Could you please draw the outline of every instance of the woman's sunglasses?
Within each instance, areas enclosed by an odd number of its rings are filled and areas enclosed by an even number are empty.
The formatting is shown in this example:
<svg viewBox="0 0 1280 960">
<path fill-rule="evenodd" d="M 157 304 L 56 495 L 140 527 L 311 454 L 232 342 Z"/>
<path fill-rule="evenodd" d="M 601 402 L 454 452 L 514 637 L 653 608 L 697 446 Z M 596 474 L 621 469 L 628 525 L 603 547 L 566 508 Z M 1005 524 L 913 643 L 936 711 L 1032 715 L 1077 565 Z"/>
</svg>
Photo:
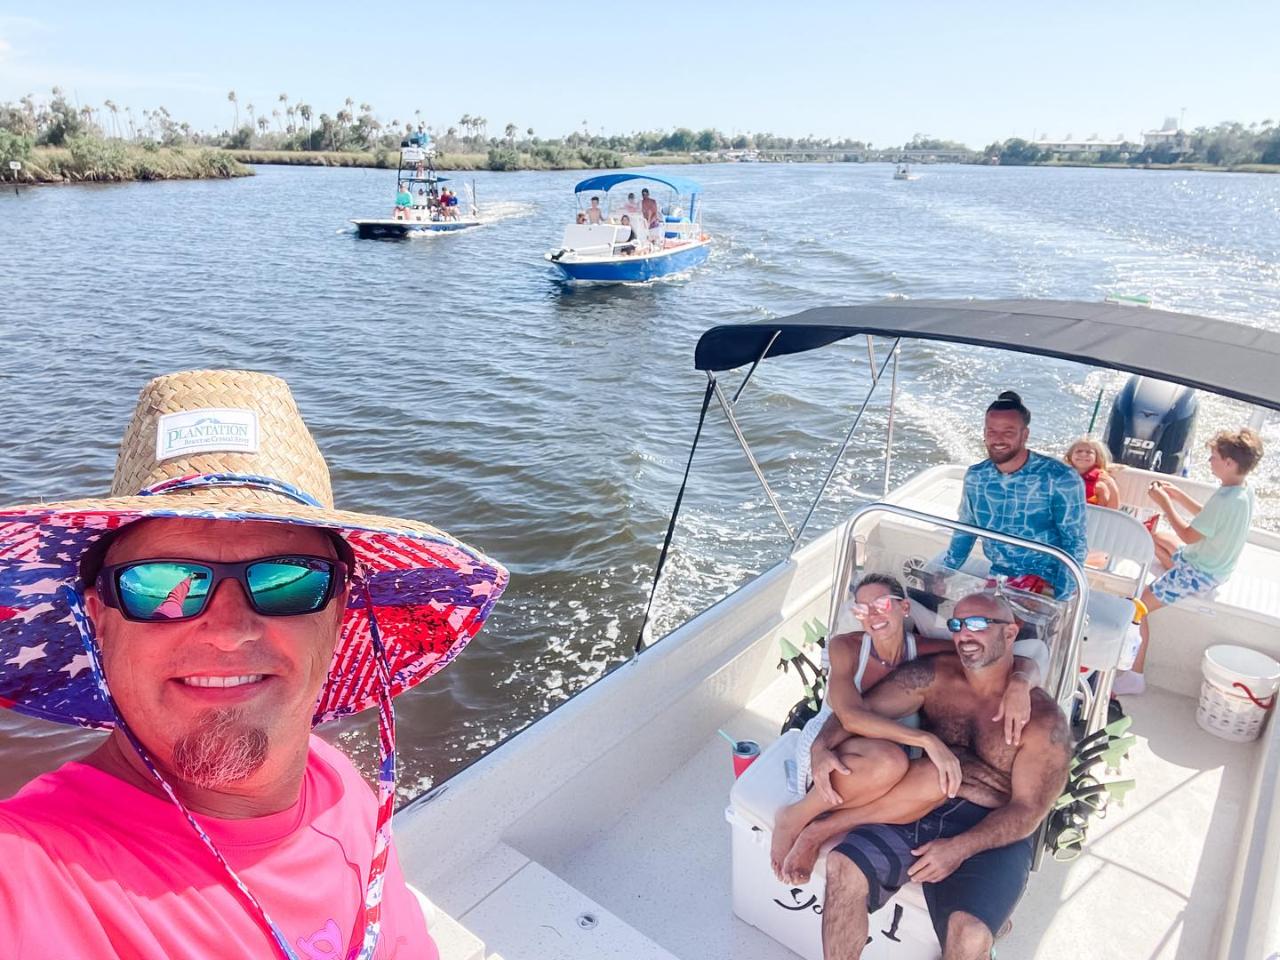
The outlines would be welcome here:
<svg viewBox="0 0 1280 960">
<path fill-rule="evenodd" d="M 895 602 L 900 602 L 901 598 L 890 595 L 886 595 L 867 603 L 854 602 L 850 608 L 856 618 L 861 620 L 873 613 L 886 614 L 892 609 Z"/>
<path fill-rule="evenodd" d="M 263 616 L 293 616 L 314 613 L 324 608 L 347 577 L 347 566 L 339 560 L 302 555 L 282 555 L 234 563 L 199 562 L 179 559 L 155 559 L 135 561 L 103 567 L 95 581 L 99 597 L 106 606 L 119 610 L 126 619 L 138 622 L 171 622 L 191 619 L 202 615 L 220 582 L 229 579 L 239 582 L 253 610 Z"/>
<path fill-rule="evenodd" d="M 979 632 L 986 629 L 993 624 L 1008 624 L 1014 621 L 998 619 L 981 616 L 970 616 L 962 618 L 950 618 L 945 622 L 950 633 L 959 633 L 963 627 L 973 632 Z"/>
</svg>

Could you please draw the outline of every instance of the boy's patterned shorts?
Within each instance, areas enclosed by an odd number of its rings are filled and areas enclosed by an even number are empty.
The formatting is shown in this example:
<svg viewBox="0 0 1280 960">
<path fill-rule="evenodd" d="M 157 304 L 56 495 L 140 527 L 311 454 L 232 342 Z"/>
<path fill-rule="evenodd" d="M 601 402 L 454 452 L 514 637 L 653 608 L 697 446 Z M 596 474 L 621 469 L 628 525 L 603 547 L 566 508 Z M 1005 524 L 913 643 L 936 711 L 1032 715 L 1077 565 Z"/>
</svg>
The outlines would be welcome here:
<svg viewBox="0 0 1280 960">
<path fill-rule="evenodd" d="M 1207 594 L 1220 585 L 1221 581 L 1209 575 L 1185 559 L 1180 549 L 1173 555 L 1171 568 L 1151 584 L 1151 591 L 1162 604 L 1169 605 L 1183 599 Z"/>
</svg>

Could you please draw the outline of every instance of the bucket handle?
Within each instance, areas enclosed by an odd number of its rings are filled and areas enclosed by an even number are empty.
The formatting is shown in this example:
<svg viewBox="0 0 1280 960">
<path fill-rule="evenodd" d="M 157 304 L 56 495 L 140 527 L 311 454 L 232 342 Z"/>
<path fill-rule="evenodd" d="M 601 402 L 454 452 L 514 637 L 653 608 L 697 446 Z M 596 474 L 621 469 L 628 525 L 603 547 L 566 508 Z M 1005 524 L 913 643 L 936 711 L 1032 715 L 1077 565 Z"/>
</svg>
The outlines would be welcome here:
<svg viewBox="0 0 1280 960">
<path fill-rule="evenodd" d="M 1275 704 L 1275 694 L 1273 694 L 1265 701 L 1260 701 L 1244 683 L 1238 681 L 1233 683 L 1233 688 L 1238 688 L 1244 692 L 1244 694 L 1254 705 L 1263 710 L 1268 710 Z"/>
</svg>

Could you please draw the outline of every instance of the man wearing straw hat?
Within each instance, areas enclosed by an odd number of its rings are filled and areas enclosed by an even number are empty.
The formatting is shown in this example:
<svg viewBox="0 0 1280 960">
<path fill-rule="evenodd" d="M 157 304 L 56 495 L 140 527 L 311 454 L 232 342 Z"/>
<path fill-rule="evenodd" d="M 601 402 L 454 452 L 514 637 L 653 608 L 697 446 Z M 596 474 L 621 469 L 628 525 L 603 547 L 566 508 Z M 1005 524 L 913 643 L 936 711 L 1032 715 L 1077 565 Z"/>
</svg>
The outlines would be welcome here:
<svg viewBox="0 0 1280 960">
<path fill-rule="evenodd" d="M 48 720 L 111 731 L 96 751 L 32 782 L 0 807 L 0 919 L 5 957 L 188 958 L 279 956 L 297 960 L 437 957 L 418 903 L 405 882 L 390 841 L 395 779 L 393 697 L 443 668 L 478 631 L 508 580 L 502 566 L 426 524 L 334 510 L 328 470 L 283 380 L 232 370 L 162 376 L 145 387 L 121 445 L 110 497 L 0 509 L 0 705 Z M 344 755 L 311 734 L 314 724 L 369 708 L 379 709 L 380 780 L 376 797 Z"/>
</svg>

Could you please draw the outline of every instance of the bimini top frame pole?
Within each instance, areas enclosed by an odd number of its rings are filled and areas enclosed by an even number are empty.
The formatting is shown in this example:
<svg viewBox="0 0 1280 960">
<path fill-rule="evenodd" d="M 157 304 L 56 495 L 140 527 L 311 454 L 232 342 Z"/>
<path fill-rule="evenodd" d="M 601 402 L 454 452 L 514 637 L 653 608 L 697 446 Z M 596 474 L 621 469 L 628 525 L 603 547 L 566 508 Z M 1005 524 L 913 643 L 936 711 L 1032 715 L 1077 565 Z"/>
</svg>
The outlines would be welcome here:
<svg viewBox="0 0 1280 960">
<path fill-rule="evenodd" d="M 833 459 L 822 483 L 818 490 L 800 527 L 793 539 L 792 554 L 799 546 L 801 538 L 839 465 L 888 364 L 895 357 L 900 341 L 896 339 L 877 370 L 872 339 L 869 335 L 866 339 L 872 381 L 855 417 L 847 432 L 841 445 Z M 889 454 L 886 448 L 886 462 Z"/>
<path fill-rule="evenodd" d="M 767 355 L 777 338 L 776 334 L 765 342 L 731 399 L 727 397 L 713 371 L 706 371 L 708 383 L 695 437 L 655 571 L 654 578 L 636 644 L 637 653 L 649 644 L 648 630 L 653 602 L 668 552 L 710 399 L 713 395 L 720 405 L 753 473 L 756 477 L 791 543 L 791 553 L 798 549 L 801 537 L 823 496 L 853 436 L 888 365 L 893 362 L 893 388 L 890 399 L 888 438 L 892 442 L 893 407 L 896 397 L 897 364 L 901 340 L 896 339 L 877 369 L 872 337 L 866 337 L 871 383 L 835 457 L 798 530 L 793 531 L 779 498 L 769 483 L 735 415 L 736 404 L 759 365 Z M 887 491 L 890 455 L 886 447 L 884 476 Z"/>
</svg>

